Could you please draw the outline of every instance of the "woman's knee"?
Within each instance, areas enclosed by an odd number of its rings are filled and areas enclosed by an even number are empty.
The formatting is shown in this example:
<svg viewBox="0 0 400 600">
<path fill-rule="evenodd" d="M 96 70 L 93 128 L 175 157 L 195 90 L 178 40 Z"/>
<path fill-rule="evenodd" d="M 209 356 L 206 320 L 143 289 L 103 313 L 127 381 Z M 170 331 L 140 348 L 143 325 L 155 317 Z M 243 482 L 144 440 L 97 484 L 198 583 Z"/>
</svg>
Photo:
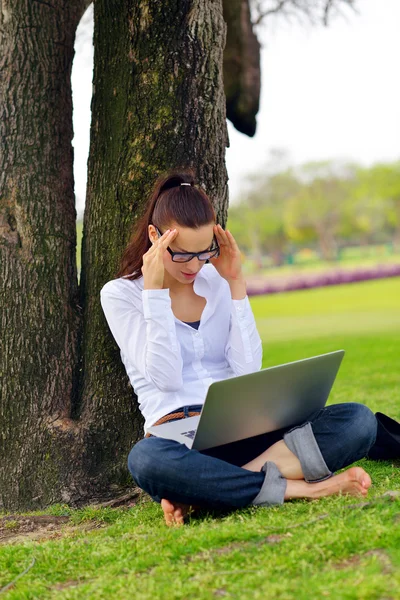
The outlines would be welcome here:
<svg viewBox="0 0 400 600">
<path fill-rule="evenodd" d="M 148 478 L 154 470 L 154 466 L 161 459 L 160 454 L 160 447 L 159 440 L 160 438 L 153 437 L 151 438 L 144 438 L 135 444 L 128 455 L 127 464 L 130 472 L 135 481 L 139 484 L 139 480 L 143 477 Z"/>
<path fill-rule="evenodd" d="M 176 460 L 181 458 L 188 450 L 186 446 L 175 441 L 157 437 L 151 437 L 142 439 L 133 446 L 128 456 L 127 462 L 129 471 L 139 487 L 144 487 L 140 482 L 159 480 L 165 478 L 171 470 L 176 471 Z"/>
<path fill-rule="evenodd" d="M 329 405 L 318 415 L 315 420 L 311 420 L 312 429 L 321 451 L 331 471 L 337 470 L 337 465 L 343 460 L 346 465 L 366 456 L 375 442 L 377 433 L 377 422 L 374 413 L 366 406 L 360 403 L 347 402 L 339 404 Z"/>
<path fill-rule="evenodd" d="M 359 403 L 347 403 L 347 408 L 349 411 L 349 418 L 351 429 L 351 435 L 353 439 L 357 441 L 361 448 L 366 454 L 370 448 L 374 445 L 377 434 L 377 421 L 374 413 L 366 405 Z"/>
</svg>

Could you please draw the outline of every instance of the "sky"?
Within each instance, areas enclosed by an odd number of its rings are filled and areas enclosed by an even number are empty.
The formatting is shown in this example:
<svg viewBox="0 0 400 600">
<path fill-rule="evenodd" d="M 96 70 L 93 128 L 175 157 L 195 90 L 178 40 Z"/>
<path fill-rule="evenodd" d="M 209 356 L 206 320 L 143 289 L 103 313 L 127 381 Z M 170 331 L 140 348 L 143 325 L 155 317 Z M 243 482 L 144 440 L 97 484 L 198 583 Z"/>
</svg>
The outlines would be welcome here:
<svg viewBox="0 0 400 600">
<path fill-rule="evenodd" d="M 400 0 L 358 0 L 358 14 L 348 9 L 343 17 L 337 17 L 326 27 L 275 19 L 256 31 L 261 44 L 261 94 L 256 134 L 251 138 L 236 131 L 228 120 L 228 130 L 230 145 L 226 152 L 230 203 L 239 202 L 248 177 L 265 169 L 271 153 L 276 149 L 285 150 L 294 165 L 313 160 L 336 159 L 349 159 L 366 165 L 379 161 L 400 160 L 400 79 L 397 74 L 400 51 Z M 74 109 L 73 120 L 75 135 L 73 140 L 76 205 L 78 217 L 83 214 L 86 182 L 90 124 L 90 104 L 92 88 L 93 48 L 92 44 L 93 14 L 92 4 L 86 12 L 77 31 L 72 79 Z"/>
</svg>

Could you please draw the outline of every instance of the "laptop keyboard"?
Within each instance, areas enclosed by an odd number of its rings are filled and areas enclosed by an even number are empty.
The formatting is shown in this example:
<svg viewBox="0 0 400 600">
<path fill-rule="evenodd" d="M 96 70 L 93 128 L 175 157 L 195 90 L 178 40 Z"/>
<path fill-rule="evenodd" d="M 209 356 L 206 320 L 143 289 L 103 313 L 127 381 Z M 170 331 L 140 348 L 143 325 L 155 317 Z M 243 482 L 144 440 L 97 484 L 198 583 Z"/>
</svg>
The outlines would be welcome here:
<svg viewBox="0 0 400 600">
<path fill-rule="evenodd" d="M 185 432 L 182 432 L 181 435 L 184 435 L 189 438 L 192 439 L 194 438 L 196 431 L 196 429 Z"/>
</svg>

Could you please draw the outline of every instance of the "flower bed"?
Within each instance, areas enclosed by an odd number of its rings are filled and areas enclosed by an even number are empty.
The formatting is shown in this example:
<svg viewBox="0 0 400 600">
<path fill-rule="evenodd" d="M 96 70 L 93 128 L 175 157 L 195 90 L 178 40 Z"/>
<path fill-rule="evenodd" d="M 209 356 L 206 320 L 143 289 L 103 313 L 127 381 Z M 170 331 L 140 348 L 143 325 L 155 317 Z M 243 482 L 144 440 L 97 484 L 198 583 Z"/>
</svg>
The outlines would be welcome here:
<svg viewBox="0 0 400 600">
<path fill-rule="evenodd" d="M 353 270 L 336 270 L 315 274 L 296 274 L 284 279 L 280 282 L 275 278 L 273 282 L 266 278 L 264 281 L 256 283 L 251 281 L 247 282 L 247 290 L 248 296 L 277 293 L 335 285 L 344 284 L 375 279 L 400 276 L 400 264 L 388 264 L 367 268 L 360 268 Z"/>
</svg>

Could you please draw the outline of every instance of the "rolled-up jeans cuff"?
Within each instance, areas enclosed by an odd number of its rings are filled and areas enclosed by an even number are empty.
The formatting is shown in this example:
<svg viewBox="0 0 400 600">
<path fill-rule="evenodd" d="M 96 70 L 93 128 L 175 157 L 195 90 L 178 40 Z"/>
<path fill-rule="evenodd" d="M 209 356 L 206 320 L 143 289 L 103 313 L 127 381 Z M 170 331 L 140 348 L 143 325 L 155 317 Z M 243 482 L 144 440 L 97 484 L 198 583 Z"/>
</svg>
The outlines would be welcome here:
<svg viewBox="0 0 400 600">
<path fill-rule="evenodd" d="M 256 497 L 252 500 L 251 505 L 266 506 L 279 504 L 283 504 L 287 485 L 287 480 L 282 475 L 275 463 L 268 461 L 262 466 L 261 470 L 265 472 L 265 478 L 261 488 Z"/>
<path fill-rule="evenodd" d="M 316 441 L 310 422 L 306 422 L 304 425 L 296 427 L 284 434 L 283 439 L 287 446 L 295 456 L 299 459 L 302 469 L 305 481 L 310 482 L 317 482 L 331 477 L 333 474 L 327 466 Z"/>
</svg>

